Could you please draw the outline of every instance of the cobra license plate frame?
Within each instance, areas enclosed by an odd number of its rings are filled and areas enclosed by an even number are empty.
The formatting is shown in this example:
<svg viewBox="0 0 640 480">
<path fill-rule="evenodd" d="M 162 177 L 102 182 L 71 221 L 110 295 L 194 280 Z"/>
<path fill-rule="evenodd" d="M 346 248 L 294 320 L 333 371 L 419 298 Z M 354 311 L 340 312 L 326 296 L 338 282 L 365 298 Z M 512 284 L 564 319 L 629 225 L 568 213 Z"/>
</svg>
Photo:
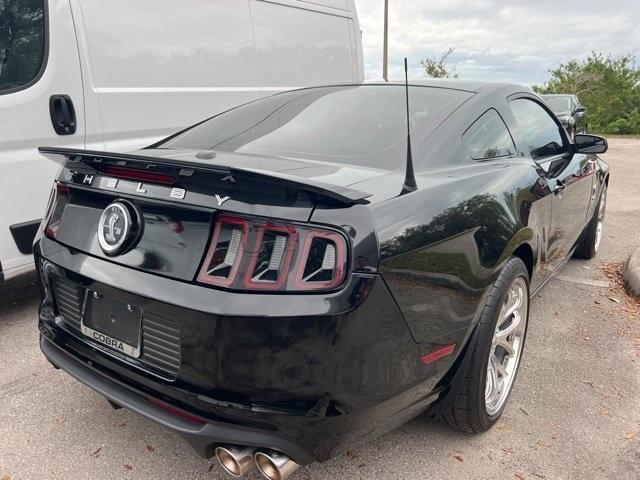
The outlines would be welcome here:
<svg viewBox="0 0 640 480">
<path fill-rule="evenodd" d="M 99 343 L 128 356 L 138 358 L 141 352 L 141 333 L 142 313 L 140 308 L 103 295 L 96 292 L 88 291 L 86 297 L 81 323 L 81 330 L 84 335 Z"/>
</svg>

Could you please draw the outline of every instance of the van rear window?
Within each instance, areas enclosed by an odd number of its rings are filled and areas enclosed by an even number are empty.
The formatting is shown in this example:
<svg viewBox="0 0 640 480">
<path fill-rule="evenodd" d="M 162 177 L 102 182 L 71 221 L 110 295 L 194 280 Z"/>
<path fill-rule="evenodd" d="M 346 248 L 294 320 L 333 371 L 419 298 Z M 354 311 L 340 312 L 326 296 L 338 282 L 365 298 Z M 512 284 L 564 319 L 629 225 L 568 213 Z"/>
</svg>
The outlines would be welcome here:
<svg viewBox="0 0 640 480">
<path fill-rule="evenodd" d="M 156 146 L 160 148 L 211 150 L 314 160 L 392 170 L 404 161 L 406 145 L 406 119 L 404 86 L 399 85 L 356 85 L 312 88 L 286 92 L 255 101 L 218 115 Z M 413 86 L 410 91 L 411 128 L 431 130 L 469 97 L 470 93 L 451 89 Z"/>
<path fill-rule="evenodd" d="M 44 0 L 2 0 L 0 4 L 0 94 L 5 93 L 25 87 L 37 77 L 40 72 L 44 60 L 45 46 L 45 33 Z"/>
</svg>

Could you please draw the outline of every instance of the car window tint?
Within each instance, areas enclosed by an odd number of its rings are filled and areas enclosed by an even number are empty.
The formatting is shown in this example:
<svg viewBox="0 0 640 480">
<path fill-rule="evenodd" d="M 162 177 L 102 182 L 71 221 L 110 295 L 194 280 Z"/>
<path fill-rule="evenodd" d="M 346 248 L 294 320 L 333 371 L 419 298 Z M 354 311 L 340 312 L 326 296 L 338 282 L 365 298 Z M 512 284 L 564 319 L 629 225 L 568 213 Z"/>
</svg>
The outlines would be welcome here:
<svg viewBox="0 0 640 480">
<path fill-rule="evenodd" d="M 515 146 L 507 128 L 502 119 L 496 110 L 490 109 L 475 121 L 463 135 L 463 140 L 467 147 L 471 157 L 476 160 L 500 157 L 515 154 Z"/>
<path fill-rule="evenodd" d="M 523 98 L 511 101 L 510 104 L 512 111 L 519 127 L 519 137 L 528 148 L 532 158 L 537 159 L 566 152 L 566 147 L 558 125 L 550 115 L 537 103 L 528 99 Z"/>
<path fill-rule="evenodd" d="M 44 59 L 45 45 L 44 0 L 5 0 L 0 2 L 0 93 L 22 87 L 32 81 L 38 75 Z"/>
<path fill-rule="evenodd" d="M 542 97 L 549 106 L 554 113 L 566 112 L 571 109 L 571 97 L 567 96 L 557 95 L 543 95 Z"/>
<path fill-rule="evenodd" d="M 406 124 L 405 89 L 400 85 L 361 85 L 314 88 L 292 91 L 264 98 L 223 113 L 160 144 L 159 148 L 208 149 L 246 154 L 306 159 L 392 170 L 405 161 L 407 128 Z M 473 94 L 445 88 L 410 87 L 410 124 L 413 131 L 418 130 L 425 135 L 434 129 L 456 108 Z"/>
</svg>

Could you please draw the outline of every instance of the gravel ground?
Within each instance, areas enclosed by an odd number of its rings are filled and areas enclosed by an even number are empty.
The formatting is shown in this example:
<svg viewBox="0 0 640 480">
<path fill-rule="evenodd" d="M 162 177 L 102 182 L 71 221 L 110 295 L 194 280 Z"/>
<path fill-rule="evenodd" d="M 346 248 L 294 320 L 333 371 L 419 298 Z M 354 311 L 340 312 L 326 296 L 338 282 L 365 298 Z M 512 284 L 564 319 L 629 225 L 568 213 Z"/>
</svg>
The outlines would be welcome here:
<svg viewBox="0 0 640 480">
<path fill-rule="evenodd" d="M 640 140 L 612 139 L 607 157 L 612 169 L 605 234 L 598 257 L 590 261 L 569 261 L 560 278 L 552 281 L 533 304 L 526 350 L 515 391 L 502 420 L 489 433 L 473 436 L 461 435 L 430 419 L 418 418 L 367 445 L 357 446 L 347 455 L 300 469 L 296 479 L 374 478 L 397 479 L 640 479 L 640 318 L 637 307 L 618 287 L 603 287 L 618 266 L 640 242 Z M 0 480 L 31 479 L 148 479 L 229 479 L 218 465 L 197 456 L 176 434 L 126 410 L 113 411 L 101 397 L 48 365 L 38 350 L 36 320 L 37 295 L 33 276 L 27 276 L 0 287 Z M 246 478 L 258 479 L 255 473 Z"/>
</svg>

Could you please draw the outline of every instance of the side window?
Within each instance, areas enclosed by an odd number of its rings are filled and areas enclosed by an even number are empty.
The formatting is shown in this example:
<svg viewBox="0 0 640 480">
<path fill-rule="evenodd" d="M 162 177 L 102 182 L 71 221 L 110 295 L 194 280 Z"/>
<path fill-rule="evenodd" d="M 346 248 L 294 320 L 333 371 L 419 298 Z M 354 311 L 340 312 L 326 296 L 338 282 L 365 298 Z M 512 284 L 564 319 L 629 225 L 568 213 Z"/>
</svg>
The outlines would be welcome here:
<svg viewBox="0 0 640 480">
<path fill-rule="evenodd" d="M 462 138 L 472 158 L 477 160 L 494 158 L 512 155 L 515 153 L 515 146 L 507 128 L 502 119 L 496 110 L 490 109 L 481 116 L 467 129 Z"/>
<path fill-rule="evenodd" d="M 551 116 L 537 103 L 529 99 L 521 98 L 510 102 L 511 108 L 519 127 L 519 134 L 524 144 L 528 146 L 529 152 L 533 159 L 537 159 L 549 156 L 565 153 L 567 149 L 562 136 L 560 132 L 560 128 Z"/>
<path fill-rule="evenodd" d="M 44 0 L 5 0 L 0 2 L 0 94 L 25 86 L 31 82 L 38 76 L 44 60 L 45 44 Z"/>
</svg>

